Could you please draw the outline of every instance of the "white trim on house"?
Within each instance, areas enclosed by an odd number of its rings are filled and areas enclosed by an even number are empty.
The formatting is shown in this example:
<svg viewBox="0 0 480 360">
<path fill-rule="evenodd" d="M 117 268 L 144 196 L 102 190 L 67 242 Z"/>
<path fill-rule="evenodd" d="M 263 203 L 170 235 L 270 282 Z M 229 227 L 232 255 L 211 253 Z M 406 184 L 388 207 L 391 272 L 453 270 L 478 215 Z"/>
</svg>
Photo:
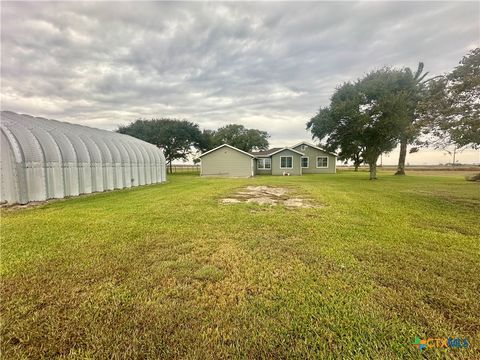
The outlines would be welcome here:
<svg viewBox="0 0 480 360">
<path fill-rule="evenodd" d="M 199 156 L 199 158 L 200 158 L 225 146 L 242 153 L 249 156 L 253 158 L 255 158 L 255 156 L 248 153 L 230 145 L 226 144 L 223 144 L 219 146 L 204 153 Z"/>
<path fill-rule="evenodd" d="M 307 142 L 303 141 L 291 147 L 294 148 L 298 146 L 303 145 L 309 146 L 318 150 L 322 151 L 331 155 L 337 157 L 337 154 L 333 153 L 319 147 Z"/>
<path fill-rule="evenodd" d="M 257 170 L 271 170 L 271 166 L 272 164 L 270 156 L 265 158 L 258 158 L 257 161 Z M 267 159 L 269 163 L 269 167 L 266 167 L 267 163 L 266 165 Z M 263 166 L 261 168 L 260 165 L 261 161 L 263 164 Z"/>
<path fill-rule="evenodd" d="M 329 162 L 329 157 L 327 156 L 317 156 L 316 159 L 316 168 L 328 168 Z M 321 158 L 325 158 L 327 159 L 327 163 L 326 166 L 318 166 L 318 159 Z"/>
<path fill-rule="evenodd" d="M 293 156 L 289 155 L 287 156 L 280 156 L 280 169 L 293 169 Z M 290 158 L 291 160 L 291 166 L 289 167 L 282 167 L 282 158 Z"/>
<path fill-rule="evenodd" d="M 302 156 L 301 159 L 301 168 L 309 168 L 309 157 L 307 156 Z M 305 166 L 303 166 L 303 162 L 302 161 L 303 159 L 307 159 L 307 165 Z"/>
<path fill-rule="evenodd" d="M 272 153 L 267 156 L 272 156 L 283 151 L 288 150 L 294 152 L 303 156 L 305 154 L 303 153 L 298 151 L 293 149 L 294 148 L 285 147 Z"/>
</svg>

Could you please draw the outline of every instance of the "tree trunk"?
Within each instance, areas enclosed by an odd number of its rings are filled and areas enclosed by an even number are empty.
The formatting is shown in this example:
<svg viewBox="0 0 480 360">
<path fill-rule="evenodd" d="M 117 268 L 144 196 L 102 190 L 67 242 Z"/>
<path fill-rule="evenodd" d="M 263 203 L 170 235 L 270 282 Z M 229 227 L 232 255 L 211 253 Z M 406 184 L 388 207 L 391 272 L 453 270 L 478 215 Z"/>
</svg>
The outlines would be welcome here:
<svg viewBox="0 0 480 360">
<path fill-rule="evenodd" d="M 170 159 L 169 164 L 170 174 L 174 173 L 172 171 L 172 162 Z"/>
<path fill-rule="evenodd" d="M 401 140 L 400 147 L 400 153 L 399 158 L 396 175 L 405 175 L 405 164 L 407 152 L 407 148 L 408 142 L 406 138 L 402 138 Z"/>
<path fill-rule="evenodd" d="M 376 161 L 369 164 L 370 177 L 370 180 L 376 180 L 377 178 L 377 173 L 376 169 L 377 165 L 376 166 Z"/>
<path fill-rule="evenodd" d="M 371 180 L 376 180 L 377 178 L 377 164 L 378 158 L 380 154 L 373 154 L 367 158 L 367 161 L 369 165 L 370 179 Z"/>
<path fill-rule="evenodd" d="M 353 156 L 354 167 L 354 171 L 357 172 L 360 165 L 361 165 L 362 161 L 360 155 L 359 156 L 358 154 Z"/>
</svg>

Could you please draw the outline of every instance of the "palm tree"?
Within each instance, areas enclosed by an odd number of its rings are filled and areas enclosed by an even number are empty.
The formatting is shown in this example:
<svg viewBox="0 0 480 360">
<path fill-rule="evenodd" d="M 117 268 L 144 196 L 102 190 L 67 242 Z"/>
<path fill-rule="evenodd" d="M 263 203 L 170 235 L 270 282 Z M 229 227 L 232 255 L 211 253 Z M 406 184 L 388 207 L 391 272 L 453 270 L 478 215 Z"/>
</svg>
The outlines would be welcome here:
<svg viewBox="0 0 480 360">
<path fill-rule="evenodd" d="M 419 62 L 417 69 L 414 74 L 410 68 L 404 69 L 405 79 L 405 84 L 409 97 L 409 118 L 406 126 L 400 139 L 400 152 L 396 175 L 405 175 L 405 164 L 407 152 L 407 146 L 411 143 L 418 137 L 420 130 L 416 123 L 417 118 L 415 112 L 418 103 L 421 99 L 424 91 L 424 85 L 429 81 L 437 77 L 424 80 L 429 72 L 423 73 L 424 67 L 424 62 Z"/>
</svg>

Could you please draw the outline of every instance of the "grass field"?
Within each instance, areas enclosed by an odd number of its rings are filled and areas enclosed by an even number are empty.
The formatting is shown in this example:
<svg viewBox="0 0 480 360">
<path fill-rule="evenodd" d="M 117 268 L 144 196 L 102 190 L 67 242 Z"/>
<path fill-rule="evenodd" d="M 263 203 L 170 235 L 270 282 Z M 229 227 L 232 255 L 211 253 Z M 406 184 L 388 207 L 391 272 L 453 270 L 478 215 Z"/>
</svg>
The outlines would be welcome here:
<svg viewBox="0 0 480 360">
<path fill-rule="evenodd" d="M 360 358 L 480 358 L 480 186 L 454 174 L 415 175 L 395 177 L 383 172 L 376 182 L 368 181 L 366 173 L 343 172 L 335 175 L 307 175 L 300 177 L 258 177 L 251 179 L 208 179 L 185 175 L 169 176 L 169 183 L 52 202 L 38 207 L 2 210 L 1 236 L 1 337 L 3 358 L 113 358 L 118 359 L 203 358 Z M 251 184 L 284 187 L 323 206 L 309 209 L 292 209 L 245 204 L 221 205 L 219 199 Z M 468 349 L 419 350 L 411 345 L 417 336 L 421 338 L 461 337 L 471 342 Z"/>
</svg>

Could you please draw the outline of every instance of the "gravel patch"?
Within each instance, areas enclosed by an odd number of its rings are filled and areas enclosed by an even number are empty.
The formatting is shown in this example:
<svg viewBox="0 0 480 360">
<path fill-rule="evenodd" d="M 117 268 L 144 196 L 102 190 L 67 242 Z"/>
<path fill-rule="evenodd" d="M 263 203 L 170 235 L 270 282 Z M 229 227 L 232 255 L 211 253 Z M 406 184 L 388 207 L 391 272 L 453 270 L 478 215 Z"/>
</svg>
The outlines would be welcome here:
<svg viewBox="0 0 480 360">
<path fill-rule="evenodd" d="M 230 198 L 225 198 L 220 201 L 224 204 L 230 204 L 238 203 L 242 202 L 238 199 Z"/>
<path fill-rule="evenodd" d="M 250 198 L 245 201 L 248 203 L 255 203 L 259 205 L 273 205 L 277 204 L 277 201 L 274 199 L 267 197 L 259 197 L 257 198 Z"/>
<path fill-rule="evenodd" d="M 288 208 L 315 208 L 320 206 L 314 204 L 311 199 L 305 199 L 297 195 L 293 197 L 292 191 L 286 188 L 265 186 L 247 186 L 247 187 L 238 191 L 229 198 L 220 199 L 220 203 L 226 205 L 242 203 L 252 203 L 254 204 L 271 206 L 282 205 Z"/>
</svg>

